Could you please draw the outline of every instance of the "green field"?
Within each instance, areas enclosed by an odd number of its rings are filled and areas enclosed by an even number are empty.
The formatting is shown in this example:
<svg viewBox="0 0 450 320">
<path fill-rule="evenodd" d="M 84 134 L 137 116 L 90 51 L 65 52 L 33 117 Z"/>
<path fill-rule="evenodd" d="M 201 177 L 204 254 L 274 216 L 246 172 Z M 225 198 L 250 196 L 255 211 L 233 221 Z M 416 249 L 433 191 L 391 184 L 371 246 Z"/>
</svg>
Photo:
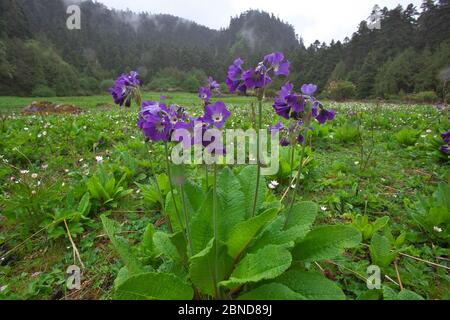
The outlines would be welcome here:
<svg viewBox="0 0 450 320">
<path fill-rule="evenodd" d="M 3 115 L 0 130 L 0 258 L 0 299 L 111 299 L 114 294 L 114 281 L 124 264 L 112 247 L 100 220 L 101 213 L 120 223 L 120 239 L 133 246 L 133 252 L 142 261 L 148 261 L 139 244 L 149 223 L 153 224 L 156 230 L 167 230 L 167 225 L 161 214 L 161 207 L 152 194 L 152 165 L 163 181 L 165 169 L 162 144 L 144 143 L 143 135 L 136 126 L 137 109 L 97 108 L 103 104 L 112 104 L 111 96 L 92 97 L 34 98 L 0 97 L 0 111 Z M 336 120 L 324 126 L 316 126 L 308 141 L 310 146 L 298 200 L 316 202 L 320 207 L 315 225 L 334 224 L 353 225 L 365 235 L 361 244 L 336 258 L 305 264 L 302 268 L 324 274 L 342 289 L 348 299 L 402 298 L 398 294 L 402 287 L 409 297 L 431 299 L 449 299 L 450 279 L 448 275 L 448 230 L 450 193 L 444 193 L 444 206 L 431 198 L 441 183 L 448 188 L 448 158 L 438 151 L 442 142 L 440 134 L 448 130 L 448 114 L 428 105 L 394 105 L 351 102 L 353 103 L 332 103 L 337 112 Z M 57 103 L 73 104 L 88 111 L 82 115 L 22 116 L 17 111 L 36 100 L 47 100 Z M 252 124 L 252 97 L 227 96 L 223 99 L 232 113 L 227 128 L 250 128 Z M 122 176 L 123 198 L 120 191 L 109 203 L 97 198 L 89 186 L 92 177 L 113 174 L 117 183 Z M 64 221 L 68 224 L 68 228 L 85 266 L 81 290 L 70 291 L 65 287 L 66 268 L 75 263 L 73 249 Z M 421 196 L 442 214 L 429 229 L 412 218 L 421 209 L 417 202 Z M 275 189 L 265 188 L 264 199 L 268 202 L 283 195 L 290 184 L 289 170 L 283 168 L 277 176 L 267 178 L 266 185 L 275 179 L 279 184 Z M 168 102 L 182 105 L 194 115 L 203 111 L 196 94 L 168 93 Z M 382 266 L 383 290 L 368 291 L 365 280 L 367 267 L 376 262 Z M 275 124 L 278 120 L 268 100 L 264 107 L 264 126 Z M 202 186 L 204 168 L 191 167 L 187 175 Z M 157 100 L 161 94 L 146 93 L 144 99 Z M 82 205 L 84 194 L 90 194 L 89 208 Z M 282 162 L 289 163 L 287 149 L 282 152 Z M 102 157 L 102 164 L 95 158 Z"/>
</svg>

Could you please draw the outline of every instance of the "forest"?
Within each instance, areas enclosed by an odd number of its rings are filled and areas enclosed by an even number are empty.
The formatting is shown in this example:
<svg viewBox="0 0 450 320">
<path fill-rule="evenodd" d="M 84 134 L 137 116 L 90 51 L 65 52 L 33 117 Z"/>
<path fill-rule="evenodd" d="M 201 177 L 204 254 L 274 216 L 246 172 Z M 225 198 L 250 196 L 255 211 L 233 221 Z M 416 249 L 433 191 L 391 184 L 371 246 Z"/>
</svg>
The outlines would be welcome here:
<svg viewBox="0 0 450 320">
<path fill-rule="evenodd" d="M 65 3 L 60 0 L 1 0 L 0 7 L 0 95 L 51 96 L 85 95 L 103 93 L 109 88 L 115 75 L 126 70 L 138 70 L 145 88 L 156 90 L 174 90 L 195 91 L 208 75 L 221 78 L 236 55 L 255 64 L 261 55 L 278 50 L 283 51 L 293 66 L 293 79 L 300 83 L 310 82 L 317 83 L 321 93 L 335 99 L 368 98 L 398 99 L 415 98 L 435 102 L 444 99 L 450 75 L 450 2 L 446 0 L 426 0 L 419 9 L 411 4 L 406 7 L 376 8 L 381 20 L 381 29 L 370 29 L 366 20 L 361 22 L 356 32 L 342 41 L 333 41 L 328 44 L 317 40 L 306 48 L 301 37 L 301 32 L 279 18 L 263 11 L 249 11 L 232 18 L 229 27 L 221 30 L 213 30 L 184 19 L 165 14 L 136 13 L 109 9 L 101 3 L 87 1 L 80 3 L 82 15 L 80 30 L 69 30 L 65 27 L 67 16 Z"/>
</svg>

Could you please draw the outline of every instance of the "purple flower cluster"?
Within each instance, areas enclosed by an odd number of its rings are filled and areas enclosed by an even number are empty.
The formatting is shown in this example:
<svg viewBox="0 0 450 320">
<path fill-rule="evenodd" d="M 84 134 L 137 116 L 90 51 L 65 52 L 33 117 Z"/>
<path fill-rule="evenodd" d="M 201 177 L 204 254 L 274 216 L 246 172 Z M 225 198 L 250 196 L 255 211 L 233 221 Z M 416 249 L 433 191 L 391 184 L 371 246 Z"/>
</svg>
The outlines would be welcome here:
<svg viewBox="0 0 450 320">
<path fill-rule="evenodd" d="M 202 90 L 207 88 L 201 88 L 199 92 L 206 94 L 199 97 L 206 103 L 203 116 L 198 118 L 191 117 L 185 112 L 184 108 L 175 105 L 169 106 L 161 102 L 153 101 L 144 101 L 139 115 L 138 126 L 147 138 L 153 141 L 159 141 L 168 142 L 171 138 L 173 131 L 179 129 L 183 129 L 189 131 L 193 137 L 191 141 L 183 141 L 184 146 L 188 148 L 193 144 L 202 144 L 206 147 L 210 142 L 205 143 L 203 140 L 204 133 L 209 129 L 214 127 L 220 130 L 223 128 L 231 113 L 223 102 L 219 101 L 214 103 L 209 103 L 211 97 L 210 90 Z M 200 134 L 201 139 L 193 139 Z"/>
<path fill-rule="evenodd" d="M 266 56 L 262 62 L 260 62 L 256 68 L 251 68 L 244 70 L 242 66 L 245 62 L 240 58 L 236 59 L 229 68 L 226 83 L 231 93 L 238 91 L 245 94 L 247 90 L 263 88 L 270 84 L 272 81 L 270 74 L 272 70 L 274 76 L 288 76 L 290 63 L 285 58 L 282 52 L 276 52 Z"/>
<path fill-rule="evenodd" d="M 335 118 L 336 110 L 326 110 L 313 95 L 317 90 L 317 86 L 313 84 L 306 84 L 301 87 L 302 94 L 298 94 L 294 92 L 294 85 L 288 81 L 280 90 L 279 94 L 274 101 L 273 107 L 278 116 L 291 121 L 288 127 L 284 126 L 283 122 L 280 122 L 276 125 L 270 128 L 272 132 L 279 131 L 281 134 L 280 142 L 282 146 L 287 146 L 297 142 L 302 144 L 304 140 L 304 136 L 301 133 L 304 122 L 314 117 L 319 124 L 324 124 L 328 121 L 331 121 Z"/>
<path fill-rule="evenodd" d="M 441 134 L 442 139 L 443 139 L 446 144 L 447 145 L 443 145 L 440 147 L 440 151 L 445 154 L 450 154 L 450 129 L 448 132 Z"/>
<path fill-rule="evenodd" d="M 208 86 L 206 87 L 202 87 L 199 89 L 198 96 L 206 105 L 209 103 L 213 95 L 213 91 L 219 96 L 221 96 L 220 88 L 220 84 L 211 77 L 208 77 Z"/>
<path fill-rule="evenodd" d="M 172 131 L 181 123 L 183 123 L 188 120 L 187 114 L 182 107 L 173 105 L 169 107 L 163 103 L 155 101 L 144 101 L 139 115 L 138 126 L 143 132 L 146 137 L 154 141 L 169 141 Z"/>
<path fill-rule="evenodd" d="M 275 100 L 273 106 L 276 113 L 287 120 L 292 119 L 297 120 L 297 121 L 302 119 L 305 113 L 305 108 L 308 102 L 311 104 L 311 115 L 317 120 L 319 124 L 324 124 L 328 121 L 332 121 L 335 117 L 335 110 L 325 110 L 313 95 L 317 90 L 317 86 L 313 84 L 306 84 L 301 87 L 302 94 L 298 94 L 293 91 L 293 83 L 287 82 L 281 89 L 278 96 Z"/>
<path fill-rule="evenodd" d="M 139 104 L 140 97 L 139 88 L 140 82 L 137 78 L 139 73 L 133 71 L 129 74 L 122 74 L 115 82 L 114 87 L 110 88 L 109 90 L 116 104 L 122 106 L 130 107 L 133 99 L 136 99 Z"/>
</svg>

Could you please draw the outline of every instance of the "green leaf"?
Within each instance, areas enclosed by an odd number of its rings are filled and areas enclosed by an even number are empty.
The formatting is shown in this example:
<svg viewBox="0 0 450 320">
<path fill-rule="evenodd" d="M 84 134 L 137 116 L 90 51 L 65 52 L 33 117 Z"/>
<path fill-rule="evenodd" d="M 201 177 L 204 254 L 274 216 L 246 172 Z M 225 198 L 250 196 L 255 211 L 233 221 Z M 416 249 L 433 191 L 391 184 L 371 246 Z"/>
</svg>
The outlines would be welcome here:
<svg viewBox="0 0 450 320">
<path fill-rule="evenodd" d="M 233 261 L 227 253 L 226 247 L 223 245 L 219 245 L 219 250 L 217 254 L 217 259 L 218 263 L 217 270 L 217 278 L 216 280 L 215 267 L 216 255 L 214 238 L 212 239 L 206 248 L 195 256 L 190 259 L 190 267 L 189 272 L 191 280 L 196 287 L 204 294 L 214 297 L 216 296 L 215 291 L 215 283 L 222 281 L 229 272 L 230 274 L 233 263 Z"/>
<path fill-rule="evenodd" d="M 388 267 L 392 263 L 396 256 L 396 253 L 391 251 L 391 246 L 388 238 L 377 233 L 372 237 L 370 248 L 370 252 L 372 263 L 381 267 Z"/>
<path fill-rule="evenodd" d="M 170 237 L 171 236 L 164 232 L 156 231 L 153 237 L 154 244 L 157 251 L 161 254 L 175 261 L 181 261 L 181 258 L 176 247 L 173 243 Z"/>
<path fill-rule="evenodd" d="M 218 177 L 218 200 L 219 206 L 218 219 L 219 239 L 223 241 L 229 238 L 230 233 L 236 225 L 245 220 L 245 200 L 243 192 L 241 191 L 240 182 L 229 168 L 225 168 Z"/>
<path fill-rule="evenodd" d="M 276 246 L 270 245 L 260 250 L 254 254 L 247 254 L 236 267 L 228 281 L 224 281 L 220 283 L 222 287 L 233 288 L 246 283 L 254 283 L 262 280 L 273 279 L 277 277 L 287 270 L 291 266 L 292 258 L 290 253 L 284 246 Z"/>
<path fill-rule="evenodd" d="M 285 228 L 287 231 L 287 233 L 293 235 L 292 240 L 297 242 L 303 239 L 311 229 L 313 224 L 316 219 L 318 211 L 318 207 L 316 203 L 312 202 L 301 202 L 294 205 L 290 216 Z M 285 211 L 285 216 L 287 213 Z"/>
<path fill-rule="evenodd" d="M 424 298 L 417 294 L 413 292 L 408 290 L 404 290 L 398 293 L 396 292 L 392 289 L 386 286 L 383 286 L 383 294 L 384 300 L 414 300 L 416 301 L 420 300 L 424 300 Z"/>
<path fill-rule="evenodd" d="M 193 289 L 181 279 L 171 274 L 157 273 L 145 273 L 139 275 L 133 276 L 129 278 L 118 287 L 115 296 L 116 299 L 121 300 L 191 300 L 193 297 Z"/>
<path fill-rule="evenodd" d="M 233 229 L 227 242 L 228 252 L 233 259 L 238 258 L 244 251 L 250 243 L 267 224 L 275 219 L 279 210 L 275 208 L 276 209 L 270 209 L 260 215 L 243 222 L 239 224 Z"/>
<path fill-rule="evenodd" d="M 308 233 L 304 240 L 302 241 L 294 248 L 293 253 L 294 261 L 313 262 L 328 259 L 332 259 L 339 255 L 347 248 L 352 248 L 358 246 L 362 239 L 361 233 L 356 229 L 354 227 L 342 225 L 337 225 L 335 226 L 326 226 L 320 227 Z"/>
<path fill-rule="evenodd" d="M 268 283 L 270 284 L 263 285 L 249 292 L 243 294 L 236 300 L 245 300 L 249 301 L 260 300 L 269 300 L 273 301 L 282 300 L 306 300 L 306 298 L 299 294 L 295 292 L 286 286 L 282 284 L 278 283 Z"/>
<path fill-rule="evenodd" d="M 212 221 L 213 203 L 213 197 L 212 192 L 209 192 L 203 204 L 198 212 L 194 216 L 191 220 L 191 233 L 193 249 L 194 255 L 202 251 L 207 246 L 210 241 L 214 236 Z"/>
<path fill-rule="evenodd" d="M 328 279 L 321 274 L 313 272 L 297 271 L 290 271 L 280 276 L 276 281 L 286 286 L 295 292 L 310 300 L 344 300 L 346 299 L 345 295 L 339 286 L 334 282 Z"/>
<path fill-rule="evenodd" d="M 260 238 L 259 237 L 251 247 L 251 251 L 253 252 L 271 244 L 277 245 L 288 244 L 292 242 L 297 242 L 303 239 L 310 230 L 317 216 L 318 208 L 316 204 L 312 202 L 301 202 L 293 206 L 290 220 L 285 231 L 284 227 L 286 216 L 286 212 L 272 223 L 267 228 Z"/>
<path fill-rule="evenodd" d="M 88 192 L 84 194 L 77 208 L 77 212 L 78 212 L 84 216 L 87 216 L 89 213 L 91 207 L 90 200 L 90 196 L 89 192 Z"/>
<path fill-rule="evenodd" d="M 137 257 L 133 253 L 131 247 L 125 239 L 117 237 L 116 235 L 120 230 L 120 225 L 116 222 L 107 218 L 104 214 L 101 218 L 104 228 L 110 240 L 120 257 L 127 267 L 130 273 L 134 274 L 142 272 L 143 269 L 141 264 Z"/>
<path fill-rule="evenodd" d="M 253 206 L 254 202 L 254 198 L 256 187 L 257 170 L 258 170 L 257 166 L 247 166 L 239 173 L 238 177 L 244 197 L 245 201 L 245 216 L 248 218 L 252 216 Z M 256 207 L 257 214 L 264 200 L 266 186 L 265 177 L 261 176 L 258 190 L 258 194 Z"/>
<path fill-rule="evenodd" d="M 142 243 L 142 247 L 145 253 L 149 256 L 153 255 L 153 254 L 155 250 L 155 246 L 153 241 L 153 237 L 155 233 L 155 229 L 152 223 L 149 223 L 146 228 L 144 232 Z"/>
</svg>

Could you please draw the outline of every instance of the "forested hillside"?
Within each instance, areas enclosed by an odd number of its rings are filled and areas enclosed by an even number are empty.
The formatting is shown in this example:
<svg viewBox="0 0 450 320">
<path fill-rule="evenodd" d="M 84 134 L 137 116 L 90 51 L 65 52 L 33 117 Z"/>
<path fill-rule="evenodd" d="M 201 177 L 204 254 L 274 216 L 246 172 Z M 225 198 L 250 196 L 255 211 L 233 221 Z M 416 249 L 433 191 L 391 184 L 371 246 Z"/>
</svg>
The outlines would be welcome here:
<svg viewBox="0 0 450 320">
<path fill-rule="evenodd" d="M 231 19 L 229 27 L 222 30 L 213 30 L 190 21 L 169 15 L 110 10 L 102 4 L 90 1 L 81 2 L 81 30 L 67 30 L 66 25 L 66 6 L 71 1 L 55 0 L 0 0 L 0 95 L 82 95 L 98 93 L 109 86 L 114 75 L 124 70 L 137 69 L 145 86 L 150 89 L 174 89 L 195 90 L 207 75 L 212 75 L 220 79 L 224 78 L 227 67 L 235 56 L 239 56 L 253 63 L 266 53 L 277 50 L 284 51 L 293 64 L 292 81 L 318 83 L 320 90 L 325 91 L 334 80 L 354 87 L 352 94 L 359 98 L 378 96 L 387 98 L 394 95 L 431 90 L 442 94 L 444 73 L 439 79 L 439 73 L 450 65 L 450 0 L 426 1 L 420 9 L 410 5 L 406 8 L 380 9 L 381 19 L 381 29 L 370 30 L 365 21 L 361 22 L 357 32 L 343 42 L 322 43 L 318 40 L 306 48 L 301 39 L 301 30 L 297 30 L 277 17 L 264 12 L 250 11 Z"/>
</svg>

